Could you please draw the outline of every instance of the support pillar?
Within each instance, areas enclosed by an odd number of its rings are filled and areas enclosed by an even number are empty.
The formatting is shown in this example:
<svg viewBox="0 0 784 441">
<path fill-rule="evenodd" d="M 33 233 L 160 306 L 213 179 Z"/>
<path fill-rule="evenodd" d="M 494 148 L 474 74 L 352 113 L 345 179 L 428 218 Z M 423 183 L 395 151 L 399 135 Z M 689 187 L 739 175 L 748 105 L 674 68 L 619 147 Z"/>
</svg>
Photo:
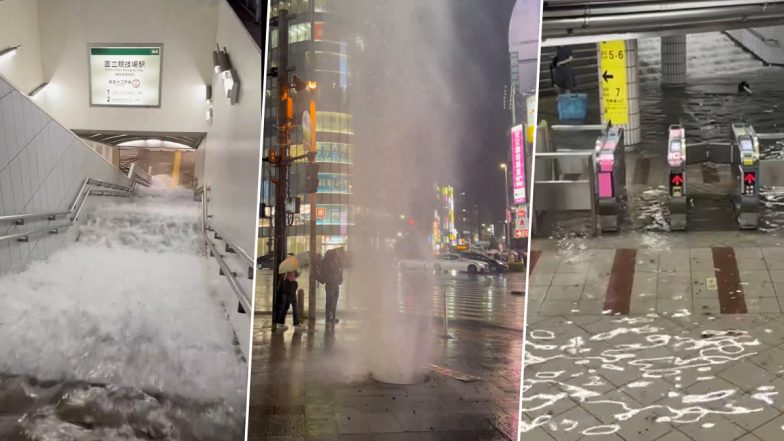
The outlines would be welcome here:
<svg viewBox="0 0 784 441">
<path fill-rule="evenodd" d="M 661 38 L 661 83 L 664 85 L 682 85 L 686 83 L 687 61 L 687 39 L 686 35 L 676 35 Z"/>
<path fill-rule="evenodd" d="M 628 89 L 627 87 L 629 116 L 628 124 L 624 128 L 624 133 L 623 137 L 624 145 L 635 145 L 640 143 L 641 138 L 639 98 L 640 94 L 639 87 L 638 40 L 626 40 L 627 79 Z"/>
</svg>

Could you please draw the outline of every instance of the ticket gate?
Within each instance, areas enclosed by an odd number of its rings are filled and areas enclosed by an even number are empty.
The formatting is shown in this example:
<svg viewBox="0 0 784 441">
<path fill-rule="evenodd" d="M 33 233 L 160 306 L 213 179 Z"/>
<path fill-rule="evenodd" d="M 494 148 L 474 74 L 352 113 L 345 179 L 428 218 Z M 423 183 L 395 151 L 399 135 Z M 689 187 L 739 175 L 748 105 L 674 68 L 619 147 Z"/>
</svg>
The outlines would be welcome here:
<svg viewBox="0 0 784 441">
<path fill-rule="evenodd" d="M 625 150 L 622 143 L 623 129 L 619 127 L 607 126 L 596 140 L 595 153 L 596 169 L 596 190 L 597 208 L 601 232 L 616 232 L 623 216 L 623 207 L 627 196 L 626 183 Z"/>
<path fill-rule="evenodd" d="M 741 123 L 732 125 L 730 143 L 700 143 L 687 145 L 684 127 L 677 125 L 669 126 L 668 155 L 667 153 L 671 219 L 670 219 L 671 230 L 683 230 L 687 229 L 690 200 L 686 170 L 687 165 L 709 162 L 730 165 L 736 185 L 731 197 L 739 229 L 756 229 L 759 224 L 760 203 L 759 192 L 759 138 L 751 125 Z"/>
</svg>

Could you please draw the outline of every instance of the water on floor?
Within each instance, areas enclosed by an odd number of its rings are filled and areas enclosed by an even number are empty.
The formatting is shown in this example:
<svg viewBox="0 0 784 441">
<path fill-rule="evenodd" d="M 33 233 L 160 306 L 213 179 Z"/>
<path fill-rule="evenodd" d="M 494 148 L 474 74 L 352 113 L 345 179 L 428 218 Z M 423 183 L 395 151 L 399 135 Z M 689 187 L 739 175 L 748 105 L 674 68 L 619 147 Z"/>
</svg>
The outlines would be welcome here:
<svg viewBox="0 0 784 441">
<path fill-rule="evenodd" d="M 686 129 L 687 142 L 691 144 L 701 142 L 728 143 L 731 123 L 744 122 L 751 123 L 758 133 L 784 133 L 784 91 L 781 85 L 781 68 L 771 67 L 710 77 L 704 72 L 689 78 L 689 84 L 683 87 L 663 87 L 657 82 L 641 84 L 641 119 L 642 143 L 626 149 L 639 157 L 648 158 L 655 164 L 666 164 L 666 130 L 670 124 L 682 124 Z M 631 209 L 621 225 L 621 231 L 628 233 L 669 232 L 668 189 L 662 185 L 648 185 L 635 190 L 630 189 L 626 206 Z M 719 231 L 736 229 L 729 199 L 716 197 L 698 199 L 699 209 L 707 207 L 708 211 L 696 213 L 693 220 L 697 229 Z M 784 206 L 781 202 L 784 189 L 763 185 L 760 191 L 763 207 L 759 233 L 776 234 L 784 223 Z M 544 234 L 562 242 L 572 234 L 589 235 L 590 225 L 587 214 L 565 215 L 559 213 L 557 217 L 550 216 L 549 222 L 558 224 Z M 594 134 L 555 135 L 555 143 L 565 148 L 593 148 Z M 784 155 L 784 142 L 762 141 L 761 159 L 781 159 Z M 544 97 L 540 109 L 541 120 L 557 121 L 553 97 Z M 593 92 L 589 96 L 589 122 L 599 121 L 598 96 Z M 752 85 L 753 95 L 737 94 L 737 85 L 742 79 Z"/>
<path fill-rule="evenodd" d="M 100 200 L 95 210 L 84 215 L 75 242 L 21 272 L 0 278 L 0 361 L 0 439 L 37 440 L 112 440 L 116 439 L 231 440 L 243 438 L 247 368 L 224 310 L 211 290 L 198 239 L 200 206 L 186 189 L 171 189 L 166 182 L 158 179 L 152 189 L 143 189 L 132 199 Z"/>
</svg>

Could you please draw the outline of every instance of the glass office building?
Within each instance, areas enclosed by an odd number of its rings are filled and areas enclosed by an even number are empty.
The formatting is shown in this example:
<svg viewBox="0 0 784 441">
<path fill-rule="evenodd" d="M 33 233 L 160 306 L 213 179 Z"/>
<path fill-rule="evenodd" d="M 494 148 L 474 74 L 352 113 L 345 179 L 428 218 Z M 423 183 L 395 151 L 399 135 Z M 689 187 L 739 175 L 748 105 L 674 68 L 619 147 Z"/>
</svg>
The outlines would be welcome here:
<svg viewBox="0 0 784 441">
<path fill-rule="evenodd" d="M 309 197 L 304 191 L 306 167 L 305 160 L 294 163 L 290 169 L 289 196 L 301 198 L 300 214 L 288 215 L 288 250 L 294 254 L 309 250 L 310 216 L 316 215 L 317 250 L 322 253 L 329 248 L 345 245 L 348 231 L 353 219 L 351 207 L 353 147 L 352 119 L 349 110 L 349 58 L 347 54 L 346 32 L 339 13 L 345 5 L 345 0 L 294 0 L 284 1 L 272 0 L 270 16 L 277 16 L 280 9 L 284 8 L 289 11 L 289 71 L 303 80 L 317 82 L 316 90 L 299 92 L 293 96 L 294 114 L 298 116 L 309 110 L 312 100 L 316 108 L 315 124 L 317 159 L 319 167 L 317 200 L 315 213 L 310 212 Z M 276 78 L 268 77 L 264 121 L 264 156 L 278 144 L 277 120 L 278 87 Z M 261 201 L 269 206 L 274 206 L 275 186 L 269 180 L 276 173 L 265 162 L 261 185 Z M 270 251 L 272 232 L 269 219 L 259 219 L 259 254 Z M 309 145 L 304 145 L 302 129 L 295 125 L 291 132 L 291 157 L 308 152 Z M 278 28 L 270 27 L 268 69 L 277 66 L 278 52 Z"/>
</svg>

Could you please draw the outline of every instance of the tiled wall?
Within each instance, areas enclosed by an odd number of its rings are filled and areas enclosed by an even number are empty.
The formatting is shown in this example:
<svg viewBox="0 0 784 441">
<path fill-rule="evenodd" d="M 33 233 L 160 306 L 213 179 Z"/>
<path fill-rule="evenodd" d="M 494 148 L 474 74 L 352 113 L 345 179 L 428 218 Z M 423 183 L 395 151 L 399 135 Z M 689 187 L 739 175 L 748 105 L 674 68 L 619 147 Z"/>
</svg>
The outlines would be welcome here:
<svg viewBox="0 0 784 441">
<path fill-rule="evenodd" d="M 129 180 L 109 163 L 50 117 L 25 96 L 0 77 L 0 216 L 7 215 L 67 210 L 85 179 L 90 177 L 128 186 Z M 68 234 L 31 236 L 27 243 L 12 240 L 0 242 L 0 274 L 16 270 L 28 263 L 32 259 L 44 258 L 70 240 Z M 17 226 L 12 223 L 0 222 L 0 236 L 56 224 L 62 224 L 65 218 L 61 217 L 54 221 L 43 219 L 28 222 L 22 226 Z"/>
<path fill-rule="evenodd" d="M 749 30 L 744 29 L 728 31 L 728 34 L 734 39 L 768 64 L 784 65 L 784 26 L 774 26 L 770 27 L 756 28 Z"/>
</svg>

